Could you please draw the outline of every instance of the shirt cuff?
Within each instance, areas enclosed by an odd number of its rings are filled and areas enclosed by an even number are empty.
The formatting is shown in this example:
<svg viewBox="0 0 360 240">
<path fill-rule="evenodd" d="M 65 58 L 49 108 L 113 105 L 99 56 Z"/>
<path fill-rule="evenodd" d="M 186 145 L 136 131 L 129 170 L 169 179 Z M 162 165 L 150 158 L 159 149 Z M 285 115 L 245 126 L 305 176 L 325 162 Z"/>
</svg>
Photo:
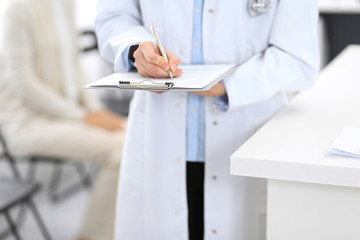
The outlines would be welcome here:
<svg viewBox="0 0 360 240">
<path fill-rule="evenodd" d="M 226 112 L 228 110 L 229 106 L 229 102 L 227 93 L 221 96 L 217 97 L 215 97 L 213 98 L 214 102 L 216 105 L 217 109 L 222 110 L 220 111 Z M 225 84 L 223 80 L 221 80 L 221 82 L 223 85 L 225 89 L 226 92 L 226 89 Z"/>
<path fill-rule="evenodd" d="M 138 44 L 132 44 L 134 45 L 130 45 L 123 51 L 122 56 L 123 62 L 125 63 L 126 71 L 130 71 L 136 69 L 134 63 L 131 61 L 130 61 L 128 57 L 130 49 L 133 46 Z"/>
</svg>

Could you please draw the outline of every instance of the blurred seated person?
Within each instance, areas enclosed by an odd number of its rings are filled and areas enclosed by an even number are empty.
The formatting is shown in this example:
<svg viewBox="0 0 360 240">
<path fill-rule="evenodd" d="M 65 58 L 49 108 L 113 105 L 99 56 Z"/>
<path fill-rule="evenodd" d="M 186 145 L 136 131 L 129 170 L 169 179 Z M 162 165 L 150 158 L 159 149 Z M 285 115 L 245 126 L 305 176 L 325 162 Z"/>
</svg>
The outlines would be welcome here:
<svg viewBox="0 0 360 240">
<path fill-rule="evenodd" d="M 78 51 L 72 0 L 8 0 L 5 7 L 3 18 L 0 22 L 2 62 L 0 80 L 0 124 L 10 151 L 16 156 L 49 156 L 78 161 L 98 163 L 102 166 L 95 183 L 87 213 L 78 239 L 91 239 L 102 240 L 113 239 L 113 230 L 116 192 L 126 121 L 122 118 L 104 109 L 94 97 L 90 95 L 90 90 L 83 90 L 82 86 L 86 83 L 84 75 L 80 68 L 78 60 Z"/>
</svg>

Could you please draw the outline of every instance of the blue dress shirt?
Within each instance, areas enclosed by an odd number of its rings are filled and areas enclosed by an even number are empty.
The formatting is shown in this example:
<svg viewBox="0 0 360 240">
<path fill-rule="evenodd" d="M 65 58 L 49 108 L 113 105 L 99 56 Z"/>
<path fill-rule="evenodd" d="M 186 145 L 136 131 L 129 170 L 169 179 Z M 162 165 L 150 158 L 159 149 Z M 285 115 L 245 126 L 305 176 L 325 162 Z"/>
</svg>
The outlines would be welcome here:
<svg viewBox="0 0 360 240">
<path fill-rule="evenodd" d="M 194 162 L 205 162 L 205 97 L 189 93 L 188 96 L 187 108 L 186 141 L 186 160 Z M 202 37 L 202 22 L 203 4 L 203 0 L 194 0 L 193 19 L 193 31 L 191 59 L 192 64 L 203 64 Z"/>
</svg>

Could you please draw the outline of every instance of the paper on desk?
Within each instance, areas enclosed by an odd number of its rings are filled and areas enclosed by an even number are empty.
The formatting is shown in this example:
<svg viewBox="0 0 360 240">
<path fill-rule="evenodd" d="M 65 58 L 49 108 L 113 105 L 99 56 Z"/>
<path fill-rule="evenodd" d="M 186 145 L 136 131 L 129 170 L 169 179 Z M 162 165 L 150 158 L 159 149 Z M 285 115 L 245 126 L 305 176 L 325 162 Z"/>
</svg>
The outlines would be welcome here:
<svg viewBox="0 0 360 240">
<path fill-rule="evenodd" d="M 341 157 L 360 158 L 360 127 L 351 127 L 347 126 L 349 127 L 345 127 L 332 144 L 326 152 L 327 157 L 328 156 Z"/>
</svg>

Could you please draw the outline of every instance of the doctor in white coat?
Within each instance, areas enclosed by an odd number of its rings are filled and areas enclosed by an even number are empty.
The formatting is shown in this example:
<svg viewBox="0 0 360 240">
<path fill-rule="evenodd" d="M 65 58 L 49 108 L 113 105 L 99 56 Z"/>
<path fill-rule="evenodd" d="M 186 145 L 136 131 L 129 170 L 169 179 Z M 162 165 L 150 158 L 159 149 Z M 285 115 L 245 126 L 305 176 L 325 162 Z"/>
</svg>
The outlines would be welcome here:
<svg viewBox="0 0 360 240">
<path fill-rule="evenodd" d="M 204 101 L 204 147 L 204 239 L 235 240 L 255 240 L 264 238 L 265 222 L 265 185 L 263 180 L 231 176 L 229 167 L 230 155 L 269 118 L 287 103 L 287 93 L 300 91 L 311 87 L 318 70 L 319 60 L 317 41 L 317 0 L 204 0 L 198 8 L 195 4 L 196 0 L 169 1 L 155 0 L 99 0 L 98 13 L 95 25 L 101 53 L 105 58 L 114 63 L 115 71 L 127 71 L 133 67 L 131 61 L 135 61 L 135 65 L 141 75 L 157 77 L 166 76 L 169 69 L 177 76 L 181 76 L 181 70 L 177 69 L 179 63 L 188 64 L 193 62 L 192 54 L 200 44 L 203 64 L 230 63 L 242 64 L 237 70 L 205 94 Z M 189 92 L 171 92 L 159 94 L 147 91 L 137 91 L 131 103 L 117 202 L 116 240 L 171 239 L 185 240 L 189 238 L 186 172 L 188 134 L 188 110 Z M 158 52 L 150 31 L 151 22 L 155 25 L 169 56 L 169 65 L 165 64 Z M 201 14 L 200 43 L 195 41 L 197 14 Z"/>
</svg>

